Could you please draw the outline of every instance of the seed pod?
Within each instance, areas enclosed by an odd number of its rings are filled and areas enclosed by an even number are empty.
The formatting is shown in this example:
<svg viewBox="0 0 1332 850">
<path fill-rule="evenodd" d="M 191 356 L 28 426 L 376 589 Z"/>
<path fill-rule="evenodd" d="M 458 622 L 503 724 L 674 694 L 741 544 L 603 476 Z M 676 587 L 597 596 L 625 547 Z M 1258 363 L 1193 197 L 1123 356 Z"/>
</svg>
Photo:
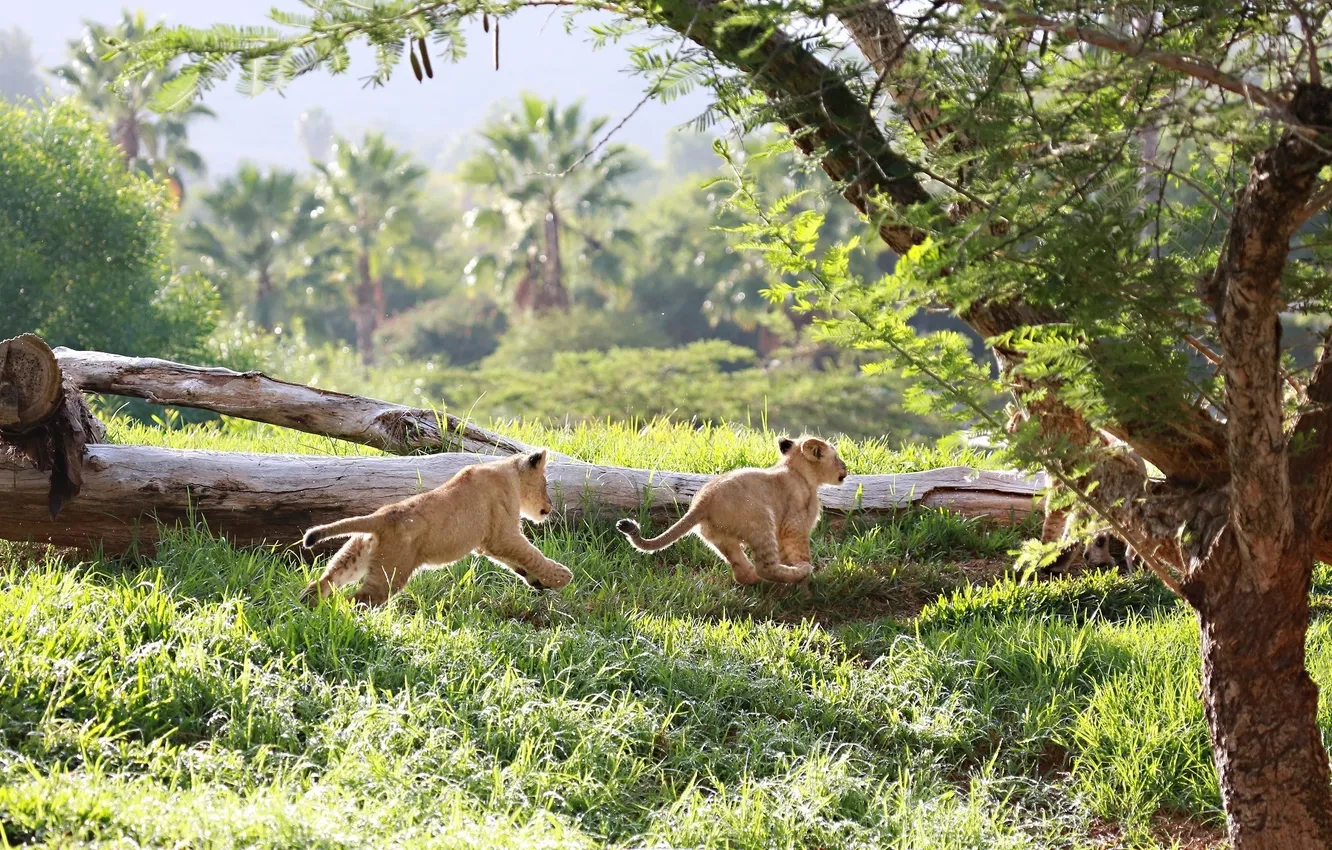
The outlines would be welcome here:
<svg viewBox="0 0 1332 850">
<path fill-rule="evenodd" d="M 421 66 L 413 49 L 409 42 L 409 52 L 410 62 L 416 79 L 420 82 L 423 80 L 423 76 Z"/>
<path fill-rule="evenodd" d="M 426 76 L 433 79 L 433 73 L 432 64 L 428 52 L 426 39 L 423 37 L 418 38 L 418 48 L 421 60 Z"/>
<path fill-rule="evenodd" d="M 499 23 L 498 19 L 495 23 L 493 34 L 493 49 L 494 69 L 499 71 L 500 63 L 500 56 L 499 47 L 500 43 L 499 34 Z"/>
<path fill-rule="evenodd" d="M 483 22 L 483 31 L 489 34 L 490 28 L 488 13 L 483 11 L 482 24 Z"/>
</svg>

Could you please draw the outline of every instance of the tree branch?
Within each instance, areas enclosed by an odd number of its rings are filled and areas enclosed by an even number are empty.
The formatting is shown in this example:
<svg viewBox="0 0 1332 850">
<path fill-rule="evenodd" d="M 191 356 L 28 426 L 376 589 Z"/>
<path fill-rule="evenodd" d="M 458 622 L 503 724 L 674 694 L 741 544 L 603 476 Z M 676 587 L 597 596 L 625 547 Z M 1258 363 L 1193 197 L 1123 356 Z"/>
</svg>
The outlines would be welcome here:
<svg viewBox="0 0 1332 850">
<path fill-rule="evenodd" d="M 1327 182 L 1312 193 L 1308 201 L 1300 211 L 1297 217 L 1297 227 L 1306 223 L 1310 219 L 1325 209 L 1332 201 L 1332 182 Z"/>
<path fill-rule="evenodd" d="M 154 358 L 134 358 L 58 347 L 54 353 L 70 384 L 85 392 L 137 397 L 159 404 L 199 408 L 362 444 L 397 454 L 458 450 L 488 454 L 515 454 L 530 451 L 532 447 L 449 414 L 325 390 L 271 378 L 259 372 L 238 373 L 224 368 L 192 366 Z"/>
<path fill-rule="evenodd" d="M 1310 528 L 1320 528 L 1328 515 L 1329 502 L 1332 498 L 1332 334 L 1325 335 L 1322 353 L 1307 387 L 1308 408 L 1298 419 L 1292 436 L 1289 464 L 1289 473 L 1295 497 L 1295 509 L 1301 512 L 1305 525 Z"/>
<path fill-rule="evenodd" d="M 845 82 L 798 42 L 781 33 L 727 23 L 732 12 L 713 0 L 701 0 L 702 11 L 691 38 L 722 62 L 749 74 L 787 125 L 798 148 L 808 156 L 817 156 L 825 172 L 843 188 L 843 196 L 865 215 L 880 222 L 880 238 L 900 256 L 925 237 L 922 232 L 896 223 L 900 221 L 885 201 L 903 209 L 932 200 L 915 177 L 918 169 L 890 149 L 867 106 L 849 90 Z M 1110 430 L 1165 474 L 1183 482 L 1217 484 L 1226 482 L 1223 430 L 1201 411 L 1186 410 L 1187 422 L 1164 428 L 1157 422 L 1127 423 Z M 984 337 L 995 337 L 1021 327 L 1043 325 L 1058 320 L 1057 312 L 1019 302 L 974 302 L 961 317 Z M 1033 412 L 1047 428 L 1073 445 L 1087 448 L 1102 443 L 1101 435 L 1058 398 L 1057 387 L 1043 387 Z M 699 0 L 677 0 L 658 5 L 664 24 L 682 32 L 700 9 Z M 1016 382 L 1019 393 L 1030 394 L 1037 388 L 1013 373 L 1021 354 L 998 346 L 994 351 L 1004 374 Z"/>
<path fill-rule="evenodd" d="M 1215 277 L 1219 295 L 1218 328 L 1223 349 L 1227 415 L 1228 449 L 1232 480 L 1231 517 L 1242 560 L 1259 582 L 1272 581 L 1296 532 L 1282 398 L 1280 313 L 1284 306 L 1281 288 L 1291 238 L 1300 224 L 1300 215 L 1315 187 L 1318 171 L 1332 160 L 1332 156 L 1291 129 L 1274 146 L 1257 155 L 1250 169 L 1250 176 L 1237 201 L 1225 247 Z M 1332 125 L 1332 91 L 1305 84 L 1298 89 L 1291 106 L 1297 120 L 1306 125 Z"/>
<path fill-rule="evenodd" d="M 1120 37 L 1094 27 L 1086 27 L 1044 16 L 1011 9 L 1008 4 L 994 0 L 980 0 L 980 6 L 1022 26 L 1049 31 L 1060 36 L 1149 62 L 1240 95 L 1252 102 L 1284 114 L 1288 106 L 1284 101 L 1262 88 L 1230 74 L 1199 58 L 1149 48 L 1146 43 Z"/>
</svg>

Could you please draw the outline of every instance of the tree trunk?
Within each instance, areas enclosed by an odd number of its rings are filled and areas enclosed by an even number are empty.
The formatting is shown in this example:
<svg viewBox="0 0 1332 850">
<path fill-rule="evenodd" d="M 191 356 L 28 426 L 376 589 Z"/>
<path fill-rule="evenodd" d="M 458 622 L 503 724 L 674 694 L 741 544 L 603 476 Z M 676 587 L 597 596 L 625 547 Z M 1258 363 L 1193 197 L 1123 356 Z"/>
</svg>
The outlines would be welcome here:
<svg viewBox="0 0 1332 850">
<path fill-rule="evenodd" d="M 122 552 L 137 543 L 150 547 L 159 534 L 155 519 L 167 524 L 203 521 L 210 530 L 239 544 L 296 542 L 308 526 L 366 512 L 440 485 L 468 465 L 494 458 L 471 454 L 444 454 L 403 458 L 264 455 L 112 445 L 89 445 L 81 463 L 82 489 L 56 520 L 48 509 L 48 476 L 24 458 L 0 455 L 0 538 L 81 547 L 103 545 L 107 551 Z M 1012 522 L 1027 516 L 1042 482 L 1009 473 L 979 472 L 962 466 L 900 475 L 850 476 L 842 486 L 822 488 L 823 504 L 831 511 L 845 513 L 893 512 L 916 504 L 942 507 Z M 676 517 L 711 476 L 554 461 L 546 467 L 551 503 L 566 513 L 605 511 L 614 517 L 636 512 L 646 505 L 659 517 Z"/>
<path fill-rule="evenodd" d="M 32 334 L 23 334 L 14 338 L 0 341 L 0 430 L 21 433 L 43 422 L 56 412 L 62 400 L 62 374 L 55 355 L 42 339 Z"/>
<path fill-rule="evenodd" d="M 139 156 L 141 148 L 139 129 L 136 115 L 131 114 L 123 117 L 116 121 L 114 132 L 117 143 L 121 150 L 127 164 L 132 164 Z"/>
<path fill-rule="evenodd" d="M 257 372 L 238 373 L 228 369 L 191 366 L 154 358 L 135 358 L 59 347 L 55 350 L 51 365 L 58 364 L 70 384 L 85 392 L 138 397 L 158 404 L 198 408 L 366 445 L 397 454 L 457 450 L 487 454 L 529 453 L 533 447 L 476 426 L 453 415 L 278 380 Z"/>
<path fill-rule="evenodd" d="M 375 284 L 370 271 L 370 260 L 368 252 L 362 252 L 358 258 L 358 273 L 359 279 L 355 290 L 356 302 L 354 318 L 356 326 L 357 348 L 365 365 L 374 365 L 374 335 L 377 325 L 377 318 Z"/>
<path fill-rule="evenodd" d="M 259 271 L 255 307 L 255 316 L 256 324 L 265 331 L 271 330 L 274 324 L 274 314 L 276 310 L 275 297 L 275 290 L 269 269 L 266 265 L 260 267 Z"/>
<path fill-rule="evenodd" d="M 80 492 L 84 445 L 104 438 L 105 430 L 88 409 L 79 390 L 64 383 L 62 372 L 54 354 L 44 341 L 31 333 L 0 342 L 0 456 L 19 464 L 27 464 L 46 480 L 46 507 L 53 521 L 66 503 Z"/>
<path fill-rule="evenodd" d="M 548 212 L 544 221 L 544 234 L 545 254 L 543 261 L 541 294 L 538 298 L 536 307 L 537 313 L 543 313 L 553 309 L 567 311 L 569 306 L 569 296 L 563 280 L 559 238 L 559 230 L 560 224 L 557 211 L 552 207 Z"/>
<path fill-rule="evenodd" d="M 516 310 L 521 313 L 530 313 L 535 312 L 543 286 L 541 279 L 541 273 L 533 247 L 529 247 L 528 251 L 524 259 L 525 263 L 524 271 L 514 289 L 513 299 Z"/>
<path fill-rule="evenodd" d="M 374 277 L 373 298 L 374 314 L 374 325 L 376 329 L 384 322 L 386 315 L 386 298 L 382 275 Z"/>
<path fill-rule="evenodd" d="M 1202 587 L 1186 585 L 1186 592 L 1198 612 L 1201 633 L 1203 697 L 1231 840 L 1235 850 L 1293 850 L 1326 848 L 1332 832 L 1332 793 L 1327 754 L 1317 722 L 1318 689 L 1305 669 L 1305 649 L 1313 559 L 1305 543 L 1288 552 L 1270 587 L 1264 588 L 1243 565 L 1233 533 L 1227 532 L 1214 558 L 1224 559 L 1208 566 L 1209 579 Z"/>
</svg>

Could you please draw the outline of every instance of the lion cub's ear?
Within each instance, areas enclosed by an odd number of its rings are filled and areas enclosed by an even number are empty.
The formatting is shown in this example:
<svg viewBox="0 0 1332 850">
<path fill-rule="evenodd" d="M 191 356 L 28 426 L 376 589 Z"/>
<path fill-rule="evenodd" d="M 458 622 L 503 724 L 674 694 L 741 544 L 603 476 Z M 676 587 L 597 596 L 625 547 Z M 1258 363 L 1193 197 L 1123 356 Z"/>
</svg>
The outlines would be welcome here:
<svg viewBox="0 0 1332 850">
<path fill-rule="evenodd" d="M 778 441 L 779 452 L 783 455 L 788 454 L 794 445 L 794 441 L 788 437 L 781 437 Z"/>
<path fill-rule="evenodd" d="M 802 453 L 809 459 L 813 461 L 821 461 L 831 450 L 831 446 L 826 441 L 816 438 L 809 438 L 804 440 L 801 446 Z"/>
<path fill-rule="evenodd" d="M 526 464 L 530 469 L 540 469 L 546 464 L 547 458 L 547 450 L 544 448 L 532 453 L 527 457 Z"/>
</svg>

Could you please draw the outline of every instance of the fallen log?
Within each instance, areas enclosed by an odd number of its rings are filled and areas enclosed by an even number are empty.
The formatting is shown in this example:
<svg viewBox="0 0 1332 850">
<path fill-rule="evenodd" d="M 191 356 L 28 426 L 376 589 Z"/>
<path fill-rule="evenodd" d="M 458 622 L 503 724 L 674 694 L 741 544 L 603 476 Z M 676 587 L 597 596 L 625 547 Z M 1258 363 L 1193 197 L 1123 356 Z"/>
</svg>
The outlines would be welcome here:
<svg viewBox="0 0 1332 850">
<path fill-rule="evenodd" d="M 59 514 L 65 504 L 79 493 L 81 486 L 82 458 L 85 444 L 103 439 L 106 431 L 89 410 L 80 391 L 67 383 L 51 349 L 35 334 L 24 334 L 0 342 L 0 457 L 12 457 L 16 463 L 27 462 L 44 475 L 47 483 L 47 508 L 52 519 Z"/>
<path fill-rule="evenodd" d="M 371 446 L 393 454 L 458 451 L 491 455 L 521 453 L 531 449 L 525 443 L 491 432 L 450 414 L 316 388 L 273 378 L 257 371 L 243 373 L 219 367 L 198 367 L 155 358 L 133 357 L 58 347 L 53 351 L 68 380 L 85 392 L 137 397 L 161 405 L 192 407 Z"/>
<path fill-rule="evenodd" d="M 52 416 L 60 405 L 62 394 L 61 371 L 50 349 L 43 340 L 32 334 L 23 334 L 0 342 L 0 432 L 22 433 L 38 425 Z"/>
<path fill-rule="evenodd" d="M 165 524 L 202 521 L 213 531 L 239 544 L 292 544 L 311 525 L 362 513 L 441 484 L 469 464 L 489 459 L 481 455 L 452 453 L 425 456 L 355 458 L 299 455 L 271 455 L 175 450 L 142 446 L 88 445 L 82 466 L 82 490 L 54 520 L 47 509 L 48 478 L 22 457 L 0 457 L 0 538 L 84 548 L 102 546 L 107 552 L 123 552 L 137 543 L 150 550 L 159 535 L 155 519 Z M 822 488 L 824 504 L 832 512 L 876 514 L 900 510 L 913 504 L 944 507 L 1001 521 L 1018 521 L 1034 510 L 1033 498 L 1044 482 L 1012 473 L 975 471 L 963 466 L 897 475 L 850 476 L 842 486 Z M 712 476 L 552 461 L 547 468 L 551 501 L 567 515 L 594 512 L 625 516 L 645 508 L 663 516 L 678 514 Z"/>
</svg>

